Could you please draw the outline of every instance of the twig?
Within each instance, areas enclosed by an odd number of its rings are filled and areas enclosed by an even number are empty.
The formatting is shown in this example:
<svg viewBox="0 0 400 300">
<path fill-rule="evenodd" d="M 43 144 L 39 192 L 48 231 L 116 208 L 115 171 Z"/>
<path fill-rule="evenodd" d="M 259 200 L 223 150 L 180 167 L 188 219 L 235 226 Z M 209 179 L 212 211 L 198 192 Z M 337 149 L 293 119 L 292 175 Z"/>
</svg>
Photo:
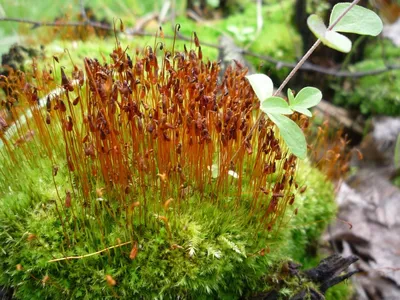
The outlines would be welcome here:
<svg viewBox="0 0 400 300">
<path fill-rule="evenodd" d="M 357 78 L 366 76 L 375 75 L 394 70 L 400 70 L 400 65 L 391 66 L 387 65 L 386 68 L 382 68 L 374 70 L 356 72 L 344 71 L 340 71 L 334 68 L 326 68 L 310 63 L 306 62 L 298 68 L 299 70 L 306 71 L 310 71 L 337 77 L 350 77 Z M 113 28 L 107 25 L 92 21 L 82 22 L 42 22 L 25 19 L 2 17 L 0 21 L 7 22 L 14 22 L 34 25 L 34 28 L 42 27 L 79 27 L 90 26 L 97 28 L 108 30 L 113 30 Z M 244 55 L 261 59 L 276 65 L 277 68 L 295 68 L 298 63 L 288 62 L 275 59 L 269 56 L 259 54 L 243 49 L 240 53 Z M 154 36 L 154 33 L 143 32 L 140 25 L 140 28 L 128 29 L 123 33 L 132 36 Z M 222 47 L 211 43 L 201 42 L 202 46 L 206 46 L 217 49 L 222 49 Z M 191 41 L 191 39 L 180 34 L 176 36 L 183 41 Z M 164 39 L 173 39 L 174 36 L 164 35 Z M 117 28 L 116 32 L 120 32 Z"/>
<path fill-rule="evenodd" d="M 86 13 L 85 5 L 84 4 L 84 0 L 80 0 L 79 2 L 80 6 L 81 15 L 84 21 L 87 22 L 89 21 L 89 19 Z"/>
<path fill-rule="evenodd" d="M 400 65 L 392 65 L 394 66 L 387 65 L 383 68 L 372 70 L 355 72 L 347 71 L 341 71 L 335 68 L 328 68 L 313 64 L 314 63 L 305 62 L 298 71 L 310 71 L 323 74 L 337 77 L 341 77 L 358 78 L 367 76 L 376 75 L 390 71 L 400 69 Z M 251 56 L 266 61 L 275 65 L 278 69 L 283 68 L 294 68 L 297 64 L 292 62 L 282 61 L 278 60 L 270 56 L 257 54 L 246 50 L 242 50 L 240 54 Z"/>
<path fill-rule="evenodd" d="M 48 262 L 54 262 L 68 260 L 76 259 L 80 259 L 96 255 L 114 248 L 117 248 L 131 243 L 133 242 L 129 241 L 113 246 L 112 246 L 96 252 L 80 256 L 76 256 L 64 257 L 56 259 L 49 260 Z"/>
<path fill-rule="evenodd" d="M 301 67 L 309 57 L 320 44 L 322 40 L 318 39 L 314 44 L 301 59 L 288 75 L 275 93 L 274 96 L 278 95 L 294 75 Z M 351 4 L 337 19 L 334 23 L 329 26 L 328 31 L 333 29 L 338 23 L 360 0 L 354 0 Z"/>
</svg>

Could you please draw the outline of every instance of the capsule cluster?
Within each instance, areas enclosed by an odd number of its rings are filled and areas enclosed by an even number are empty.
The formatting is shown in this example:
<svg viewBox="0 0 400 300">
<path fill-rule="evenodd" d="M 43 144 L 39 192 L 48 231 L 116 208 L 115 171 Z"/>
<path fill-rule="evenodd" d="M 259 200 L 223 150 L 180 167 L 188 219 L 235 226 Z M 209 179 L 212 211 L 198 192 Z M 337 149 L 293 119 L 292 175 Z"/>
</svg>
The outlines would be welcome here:
<svg viewBox="0 0 400 300">
<path fill-rule="evenodd" d="M 264 116 L 256 123 L 259 112 L 259 102 L 245 76 L 247 71 L 238 63 L 233 67 L 228 68 L 223 76 L 219 77 L 220 70 L 218 62 L 203 61 L 200 43 L 195 35 L 195 49 L 179 52 L 166 50 L 162 47 L 147 47 L 141 52 L 131 53 L 117 45 L 108 62 L 101 63 L 97 59 L 85 58 L 83 70 L 75 66 L 70 75 L 61 68 L 61 84 L 57 93 L 49 93 L 49 86 L 56 86 L 50 71 L 37 71 L 30 82 L 23 80 L 12 88 L 18 97 L 11 105 L 13 121 L 17 126 L 21 115 L 26 113 L 16 107 L 26 107 L 32 116 L 28 121 L 29 129 L 35 132 L 35 141 L 42 145 L 45 153 L 53 160 L 55 149 L 62 149 L 66 165 L 75 180 L 74 195 L 68 194 L 67 208 L 78 206 L 87 208 L 86 213 L 90 212 L 92 200 L 107 196 L 113 202 L 108 208 L 113 215 L 123 215 L 144 221 L 155 213 L 166 213 L 171 210 L 177 211 L 190 204 L 186 199 L 190 194 L 199 193 L 201 201 L 211 201 L 217 205 L 221 204 L 228 195 L 237 199 L 230 203 L 232 210 L 246 201 L 249 208 L 249 215 L 255 215 L 268 231 L 285 213 L 287 206 L 294 204 L 296 188 L 301 189 L 296 182 L 297 158 L 288 152 L 281 140 L 278 128 Z M 304 128 L 308 126 L 298 114 L 291 117 Z M 20 139 L 24 131 L 18 130 Z"/>
</svg>

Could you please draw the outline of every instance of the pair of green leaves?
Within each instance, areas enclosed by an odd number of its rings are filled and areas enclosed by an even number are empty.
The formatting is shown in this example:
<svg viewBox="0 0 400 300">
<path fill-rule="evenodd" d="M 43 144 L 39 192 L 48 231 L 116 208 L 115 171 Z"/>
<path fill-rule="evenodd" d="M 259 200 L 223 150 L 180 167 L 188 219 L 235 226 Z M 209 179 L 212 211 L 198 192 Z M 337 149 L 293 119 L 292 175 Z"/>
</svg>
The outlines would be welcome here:
<svg viewBox="0 0 400 300">
<path fill-rule="evenodd" d="M 383 27 L 381 19 L 372 11 L 360 6 L 356 5 L 350 9 L 331 30 L 328 30 L 321 18 L 315 14 L 310 16 L 307 21 L 308 26 L 315 36 L 322 41 L 322 43 L 329 47 L 344 53 L 350 52 L 353 43 L 345 36 L 337 32 L 343 32 L 354 33 L 362 35 L 366 35 L 377 36 L 382 31 Z M 329 26 L 330 28 L 346 10 L 350 7 L 351 3 L 337 3 L 331 12 Z"/>
<path fill-rule="evenodd" d="M 282 98 L 273 96 L 273 84 L 271 79 L 267 76 L 263 74 L 255 74 L 253 75 L 246 76 L 254 91 L 261 103 L 260 108 L 275 124 L 278 128 L 282 137 L 290 151 L 299 158 L 304 159 L 307 153 L 307 146 L 304 134 L 299 126 L 293 121 L 284 115 L 290 115 L 295 111 L 311 117 L 312 115 L 308 108 L 310 108 L 317 105 L 322 99 L 322 93 L 317 89 L 313 87 L 305 87 L 294 97 L 293 92 L 288 88 L 288 97 L 289 103 Z"/>
</svg>

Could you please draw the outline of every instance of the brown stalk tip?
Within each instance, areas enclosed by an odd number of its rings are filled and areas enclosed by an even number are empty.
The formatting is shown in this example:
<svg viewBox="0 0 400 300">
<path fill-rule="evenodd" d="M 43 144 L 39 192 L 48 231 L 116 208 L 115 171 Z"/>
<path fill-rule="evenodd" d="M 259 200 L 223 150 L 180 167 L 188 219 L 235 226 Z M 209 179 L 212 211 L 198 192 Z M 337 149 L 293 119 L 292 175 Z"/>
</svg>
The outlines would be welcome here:
<svg viewBox="0 0 400 300">
<path fill-rule="evenodd" d="M 111 287 L 116 285 L 116 281 L 114 280 L 112 276 L 107 274 L 105 277 L 106 280 L 108 285 L 111 286 Z"/>
<path fill-rule="evenodd" d="M 132 260 L 134 260 L 136 258 L 138 251 L 138 244 L 139 243 L 135 242 L 130 253 L 129 259 L 130 258 Z"/>
</svg>

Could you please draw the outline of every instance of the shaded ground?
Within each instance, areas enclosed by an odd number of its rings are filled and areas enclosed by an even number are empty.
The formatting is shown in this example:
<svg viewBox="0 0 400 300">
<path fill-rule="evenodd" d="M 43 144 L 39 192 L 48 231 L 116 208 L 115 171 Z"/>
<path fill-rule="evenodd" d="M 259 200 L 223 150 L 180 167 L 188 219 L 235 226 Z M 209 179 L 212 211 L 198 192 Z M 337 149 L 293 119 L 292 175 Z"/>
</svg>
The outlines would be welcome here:
<svg viewBox="0 0 400 300">
<path fill-rule="evenodd" d="M 391 183 L 395 172 L 393 160 L 394 156 L 394 149 L 397 136 L 400 132 L 400 118 L 391 118 L 374 119 L 374 128 L 361 145 L 361 149 L 364 155 L 364 160 L 356 164 L 359 168 L 356 174 L 341 185 L 337 198 L 340 210 L 337 219 L 348 221 L 353 225 L 350 229 L 348 224 L 339 221 L 331 227 L 330 233 L 326 235 L 326 239 L 332 242 L 335 249 L 343 255 L 355 254 L 361 259 L 354 265 L 362 272 L 352 278 L 357 295 L 355 299 L 400 299 L 400 189 Z"/>
</svg>

